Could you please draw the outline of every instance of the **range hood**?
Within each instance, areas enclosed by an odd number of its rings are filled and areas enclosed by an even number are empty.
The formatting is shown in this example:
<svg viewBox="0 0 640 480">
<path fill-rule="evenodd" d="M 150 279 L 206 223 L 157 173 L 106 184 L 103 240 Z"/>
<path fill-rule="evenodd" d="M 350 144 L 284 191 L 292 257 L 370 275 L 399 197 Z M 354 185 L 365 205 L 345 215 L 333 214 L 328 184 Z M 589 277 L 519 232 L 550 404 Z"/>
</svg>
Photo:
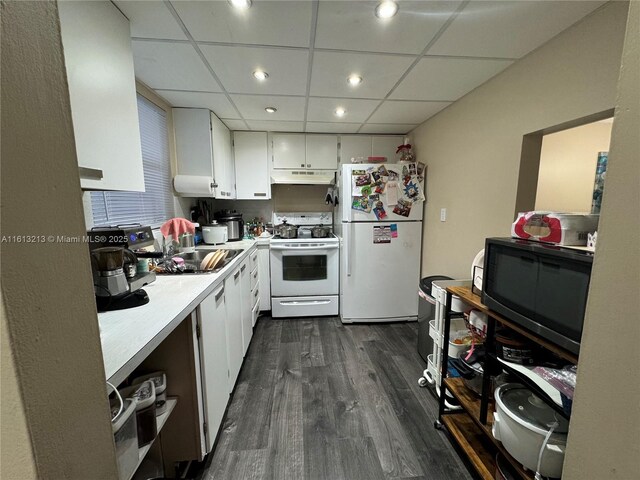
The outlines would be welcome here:
<svg viewBox="0 0 640 480">
<path fill-rule="evenodd" d="M 335 171 L 309 170 L 273 170 L 271 173 L 271 184 L 287 184 L 310 185 L 325 185 L 333 183 L 335 179 Z"/>
</svg>

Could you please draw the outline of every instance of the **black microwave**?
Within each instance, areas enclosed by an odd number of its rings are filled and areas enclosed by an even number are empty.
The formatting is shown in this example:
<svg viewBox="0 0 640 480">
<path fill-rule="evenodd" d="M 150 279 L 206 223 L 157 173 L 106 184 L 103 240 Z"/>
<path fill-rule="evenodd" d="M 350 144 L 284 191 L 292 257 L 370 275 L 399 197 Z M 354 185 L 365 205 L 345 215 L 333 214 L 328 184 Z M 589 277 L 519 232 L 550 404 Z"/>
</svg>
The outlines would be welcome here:
<svg viewBox="0 0 640 480">
<path fill-rule="evenodd" d="M 579 351 L 593 259 L 593 254 L 589 252 L 536 242 L 510 238 L 487 238 L 485 245 L 482 300 L 485 305 L 515 323 L 575 354 Z"/>
</svg>

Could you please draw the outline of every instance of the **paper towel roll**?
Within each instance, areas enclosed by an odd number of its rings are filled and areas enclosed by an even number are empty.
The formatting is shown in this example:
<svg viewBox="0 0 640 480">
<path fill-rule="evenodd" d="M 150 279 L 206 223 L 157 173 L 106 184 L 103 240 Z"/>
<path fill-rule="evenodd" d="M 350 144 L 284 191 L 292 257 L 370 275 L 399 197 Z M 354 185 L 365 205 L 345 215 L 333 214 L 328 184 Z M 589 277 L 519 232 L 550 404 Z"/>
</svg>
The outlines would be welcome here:
<svg viewBox="0 0 640 480">
<path fill-rule="evenodd" d="M 205 176 L 183 175 L 176 175 L 174 178 L 174 189 L 180 194 L 187 196 L 213 196 L 214 192 L 212 187 L 213 183 L 212 177 Z"/>
</svg>

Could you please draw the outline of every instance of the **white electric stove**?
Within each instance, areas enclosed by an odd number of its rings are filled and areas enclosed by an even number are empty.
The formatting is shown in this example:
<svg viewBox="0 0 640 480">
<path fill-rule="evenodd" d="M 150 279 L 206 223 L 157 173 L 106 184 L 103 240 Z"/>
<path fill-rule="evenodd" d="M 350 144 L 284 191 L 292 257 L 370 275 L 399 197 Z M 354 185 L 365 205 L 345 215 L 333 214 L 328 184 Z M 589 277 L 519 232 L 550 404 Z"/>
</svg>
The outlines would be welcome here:
<svg viewBox="0 0 640 480">
<path fill-rule="evenodd" d="M 332 226 L 333 221 L 332 212 L 307 212 L 303 213 L 273 213 L 273 225 L 280 225 L 286 220 L 288 224 L 298 226 L 298 238 L 288 239 L 275 236 L 271 239 L 270 246 L 271 295 L 272 313 L 273 318 L 294 317 L 312 317 L 338 314 L 339 282 L 339 240 L 332 232 L 326 238 L 312 238 L 310 227 L 319 225 Z"/>
</svg>

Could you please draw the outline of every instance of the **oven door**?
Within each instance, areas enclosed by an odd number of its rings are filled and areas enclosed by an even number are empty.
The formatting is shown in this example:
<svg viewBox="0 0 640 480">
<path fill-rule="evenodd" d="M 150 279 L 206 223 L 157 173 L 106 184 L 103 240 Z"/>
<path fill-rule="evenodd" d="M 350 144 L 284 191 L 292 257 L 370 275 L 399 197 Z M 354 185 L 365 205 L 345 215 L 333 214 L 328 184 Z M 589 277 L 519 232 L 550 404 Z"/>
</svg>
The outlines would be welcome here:
<svg viewBox="0 0 640 480">
<path fill-rule="evenodd" d="M 271 259 L 271 281 L 272 297 L 282 296 L 338 295 L 339 263 L 339 243 L 320 242 L 316 243 L 299 243 L 293 242 L 274 244 L 270 245 Z"/>
</svg>

